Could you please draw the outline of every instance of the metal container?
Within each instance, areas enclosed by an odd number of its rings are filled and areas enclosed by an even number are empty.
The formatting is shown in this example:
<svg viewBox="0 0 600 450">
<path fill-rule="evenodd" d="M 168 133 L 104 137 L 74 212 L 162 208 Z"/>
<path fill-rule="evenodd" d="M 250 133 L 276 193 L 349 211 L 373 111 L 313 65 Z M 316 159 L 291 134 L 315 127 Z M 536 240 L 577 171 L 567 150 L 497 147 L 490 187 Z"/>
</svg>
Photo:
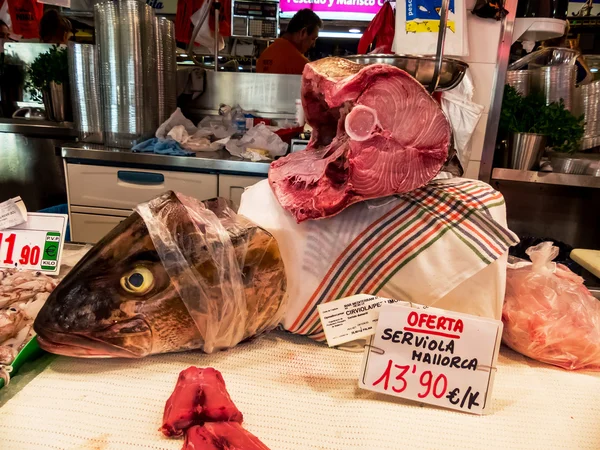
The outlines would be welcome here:
<svg viewBox="0 0 600 450">
<path fill-rule="evenodd" d="M 530 87 L 530 70 L 515 70 L 513 71 L 508 71 L 506 77 L 506 83 L 514 88 L 520 95 L 525 96 L 529 95 Z"/>
<path fill-rule="evenodd" d="M 509 160 L 511 169 L 524 170 L 531 170 L 538 165 L 545 147 L 546 141 L 546 136 L 532 133 L 512 133 L 509 142 Z"/>
<path fill-rule="evenodd" d="M 101 103 L 101 98 L 96 49 L 94 45 L 69 42 L 68 47 L 69 73 L 73 111 L 73 117 L 75 126 L 79 133 L 79 138 L 82 142 L 93 143 L 103 143 L 103 129 Z"/>
<path fill-rule="evenodd" d="M 574 174 L 581 175 L 585 174 L 590 164 L 590 160 L 565 157 L 560 157 L 552 156 L 551 161 L 552 167 L 555 172 L 567 174 Z"/>
<path fill-rule="evenodd" d="M 102 1 L 94 5 L 98 59 L 103 110 L 104 134 L 104 144 L 110 146 L 128 148 L 153 136 L 158 124 L 157 92 L 158 88 L 158 80 L 156 72 L 156 50 L 154 24 L 154 14 L 151 7 L 144 3 L 134 0 Z"/>
<path fill-rule="evenodd" d="M 72 121 L 72 116 L 71 101 L 69 84 L 65 83 L 59 84 L 55 82 L 50 82 L 47 89 L 42 92 L 43 102 L 48 120 L 59 122 Z"/>
<path fill-rule="evenodd" d="M 544 96 L 547 105 L 554 102 L 558 102 L 563 99 L 566 109 L 572 112 L 574 104 L 573 100 L 576 81 L 577 69 L 575 65 L 559 65 L 557 66 L 546 66 L 533 70 L 531 74 L 532 80 L 532 90 L 540 93 Z"/>
<path fill-rule="evenodd" d="M 356 55 L 343 57 L 356 63 L 368 65 L 373 64 L 388 64 L 399 68 L 407 72 L 427 88 L 431 83 L 433 79 L 435 70 L 436 56 L 403 55 L 369 54 L 367 55 Z M 442 63 L 439 83 L 436 90 L 441 91 L 449 90 L 454 88 L 461 82 L 469 65 L 462 61 L 450 58 L 444 57 Z"/>
<path fill-rule="evenodd" d="M 155 18 L 155 25 L 157 48 L 157 67 L 156 65 L 158 80 L 158 123 L 163 124 L 177 108 L 177 62 L 176 55 L 177 49 L 175 37 L 175 30 L 173 22 L 163 17 Z"/>
<path fill-rule="evenodd" d="M 600 144 L 600 81 L 596 81 L 589 84 L 583 85 L 576 89 L 575 99 L 576 105 L 575 111 L 577 116 L 583 115 L 585 123 L 584 128 L 584 137 L 581 144 L 581 150 L 584 150 L 596 147 Z"/>
<path fill-rule="evenodd" d="M 559 47 L 546 47 L 530 53 L 522 58 L 513 63 L 508 66 L 508 70 L 511 71 L 519 70 L 527 66 L 530 69 L 546 66 L 574 65 L 579 54 L 577 51 L 569 48 Z"/>
</svg>

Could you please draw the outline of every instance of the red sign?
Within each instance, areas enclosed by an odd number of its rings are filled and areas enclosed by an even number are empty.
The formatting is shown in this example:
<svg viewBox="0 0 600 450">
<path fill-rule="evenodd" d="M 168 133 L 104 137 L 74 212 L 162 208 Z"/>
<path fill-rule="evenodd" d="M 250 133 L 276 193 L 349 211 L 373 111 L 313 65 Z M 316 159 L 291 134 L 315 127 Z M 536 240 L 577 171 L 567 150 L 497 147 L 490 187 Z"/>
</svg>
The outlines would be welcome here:
<svg viewBox="0 0 600 450">
<path fill-rule="evenodd" d="M 7 0 L 13 28 L 13 33 L 20 35 L 25 39 L 34 39 L 39 37 L 39 24 L 44 12 L 44 5 L 34 0 Z"/>
</svg>

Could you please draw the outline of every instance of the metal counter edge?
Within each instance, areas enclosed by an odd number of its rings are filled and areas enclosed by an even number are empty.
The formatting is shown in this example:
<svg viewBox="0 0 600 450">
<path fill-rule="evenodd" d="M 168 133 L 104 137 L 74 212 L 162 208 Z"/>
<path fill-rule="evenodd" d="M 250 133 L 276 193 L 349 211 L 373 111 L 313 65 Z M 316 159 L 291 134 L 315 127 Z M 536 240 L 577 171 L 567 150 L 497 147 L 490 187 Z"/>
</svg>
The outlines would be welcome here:
<svg viewBox="0 0 600 450">
<path fill-rule="evenodd" d="M 121 167 L 130 167 L 145 168 L 155 170 L 170 170 L 174 171 L 219 173 L 266 176 L 270 166 L 270 162 L 254 162 L 235 157 L 223 150 L 216 152 L 199 153 L 203 156 L 175 156 L 140 153 L 134 153 L 130 150 L 105 147 L 97 145 L 64 145 L 57 147 L 57 154 L 70 163 L 77 163 Z"/>
<path fill-rule="evenodd" d="M 20 134 L 28 136 L 55 137 L 59 137 L 68 138 L 75 137 L 79 134 L 74 128 L 73 123 L 67 122 L 60 123 L 41 120 L 15 119 L 5 118 L 0 120 L 0 133 L 11 133 Z"/>
</svg>

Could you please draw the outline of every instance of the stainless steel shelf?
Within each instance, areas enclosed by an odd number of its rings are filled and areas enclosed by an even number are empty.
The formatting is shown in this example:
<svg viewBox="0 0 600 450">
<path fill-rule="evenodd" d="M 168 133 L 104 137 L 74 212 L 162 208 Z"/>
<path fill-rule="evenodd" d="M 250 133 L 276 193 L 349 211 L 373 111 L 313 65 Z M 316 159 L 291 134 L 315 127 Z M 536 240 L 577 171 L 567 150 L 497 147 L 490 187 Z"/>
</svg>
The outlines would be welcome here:
<svg viewBox="0 0 600 450">
<path fill-rule="evenodd" d="M 65 138 L 74 137 L 78 135 L 77 131 L 73 128 L 73 123 L 67 122 L 60 123 L 43 120 L 13 119 L 11 118 L 0 119 L 0 133 L 13 133 L 22 134 L 28 136 L 59 137 Z"/>
<path fill-rule="evenodd" d="M 132 165 L 157 169 L 167 169 L 184 171 L 239 174 L 259 176 L 266 176 L 270 166 L 270 162 L 254 162 L 235 157 L 224 150 L 213 152 L 200 152 L 195 156 L 173 156 L 142 153 L 134 153 L 130 150 L 105 147 L 100 145 L 75 143 L 66 145 L 57 148 L 57 152 L 68 162 L 74 163 L 103 164 L 126 167 Z"/>
<path fill-rule="evenodd" d="M 526 171 L 508 169 L 494 168 L 492 174 L 492 180 L 501 181 L 511 181 L 529 183 L 569 186 L 591 188 L 600 188 L 600 177 L 584 175 L 576 175 L 548 172 Z"/>
</svg>

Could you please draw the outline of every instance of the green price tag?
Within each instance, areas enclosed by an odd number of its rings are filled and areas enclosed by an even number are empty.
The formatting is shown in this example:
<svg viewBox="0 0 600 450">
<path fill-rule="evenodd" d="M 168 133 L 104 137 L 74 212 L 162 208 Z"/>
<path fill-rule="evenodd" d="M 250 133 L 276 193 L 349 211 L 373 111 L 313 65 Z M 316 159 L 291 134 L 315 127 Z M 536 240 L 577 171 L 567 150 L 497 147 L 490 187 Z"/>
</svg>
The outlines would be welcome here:
<svg viewBox="0 0 600 450">
<path fill-rule="evenodd" d="M 41 265 L 41 270 L 54 270 L 58 263 L 58 257 L 60 249 L 60 245 L 61 237 L 60 233 L 56 232 L 47 232 L 46 235 Z"/>
</svg>

